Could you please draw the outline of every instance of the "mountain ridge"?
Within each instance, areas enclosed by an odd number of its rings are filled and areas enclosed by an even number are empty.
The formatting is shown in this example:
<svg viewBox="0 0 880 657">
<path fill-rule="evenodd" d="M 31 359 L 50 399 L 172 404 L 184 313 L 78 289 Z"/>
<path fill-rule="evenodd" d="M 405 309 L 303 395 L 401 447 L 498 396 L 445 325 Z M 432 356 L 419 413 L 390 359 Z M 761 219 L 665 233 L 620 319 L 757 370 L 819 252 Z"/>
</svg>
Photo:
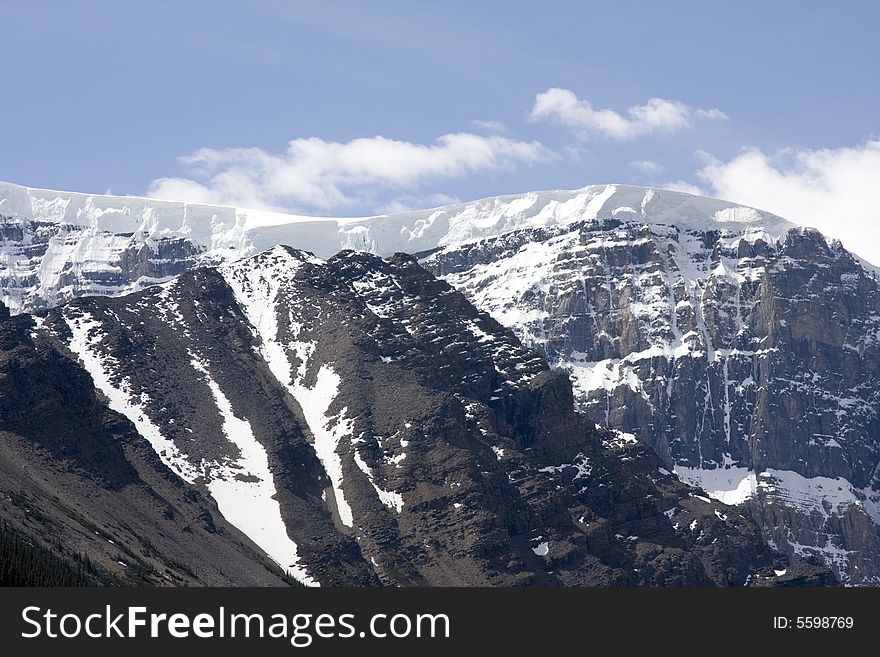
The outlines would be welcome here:
<svg viewBox="0 0 880 657">
<path fill-rule="evenodd" d="M 198 268 L 167 284 L 118 298 L 81 298 L 34 316 L 21 315 L 5 320 L 26 329 L 16 339 L 37 341 L 76 358 L 104 400 L 142 437 L 139 443 L 180 487 L 214 500 L 216 511 L 303 584 L 472 585 L 787 585 L 832 583 L 830 573 L 806 561 L 784 557 L 766 546 L 749 517 L 700 495 L 663 470 L 651 450 L 625 436 L 594 427 L 576 413 L 567 375 L 549 367 L 505 328 L 472 306 L 460 292 L 432 276 L 407 254 L 385 258 L 346 250 L 326 261 L 281 245 L 251 258 L 217 268 Z M 10 416 L 6 423 L 14 431 L 22 422 Z M 120 481 L 119 491 L 136 490 Z"/>
<path fill-rule="evenodd" d="M 336 218 L 317 217 L 134 197 L 58 192 L 0 182 L 0 231 L 4 244 L 0 259 L 0 272 L 5 302 L 14 312 L 50 306 L 86 294 L 118 295 L 169 279 L 184 270 L 178 264 L 186 260 L 185 267 L 229 261 L 255 254 L 281 242 L 326 258 L 347 247 L 388 256 L 398 251 L 414 253 L 497 235 L 522 228 L 554 225 L 615 212 L 630 212 L 650 222 L 669 217 L 679 221 L 712 222 L 724 227 L 758 222 L 776 235 L 793 225 L 773 215 L 733 203 L 670 191 L 619 185 L 594 185 L 575 190 L 546 191 L 496 197 L 424 210 L 369 217 Z"/>
</svg>

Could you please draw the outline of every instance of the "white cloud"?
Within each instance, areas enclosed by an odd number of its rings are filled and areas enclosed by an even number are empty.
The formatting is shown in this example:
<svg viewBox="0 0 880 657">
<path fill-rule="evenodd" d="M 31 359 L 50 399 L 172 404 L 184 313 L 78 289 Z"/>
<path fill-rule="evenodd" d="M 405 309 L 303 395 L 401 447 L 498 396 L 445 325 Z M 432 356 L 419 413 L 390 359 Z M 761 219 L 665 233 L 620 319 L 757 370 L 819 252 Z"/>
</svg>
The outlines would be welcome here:
<svg viewBox="0 0 880 657">
<path fill-rule="evenodd" d="M 845 246 L 874 264 L 880 264 L 880 140 L 869 140 L 860 146 L 831 149 L 786 149 L 769 156 L 757 148 L 747 149 L 726 163 L 707 155 L 707 163 L 698 173 L 699 178 L 709 185 L 713 195 L 769 211 L 795 222 L 817 228 L 827 235 L 841 240 Z"/>
<path fill-rule="evenodd" d="M 467 133 L 454 133 L 441 136 L 430 145 L 394 140 L 379 136 L 343 142 L 326 141 L 318 138 L 303 138 L 292 140 L 283 153 L 272 153 L 256 148 L 201 149 L 178 160 L 188 177 L 159 178 L 150 185 L 149 194 L 160 198 L 261 208 L 343 212 L 354 207 L 360 210 L 387 207 L 391 201 L 379 197 L 390 192 L 410 195 L 426 182 L 461 177 L 467 174 L 511 170 L 522 164 L 532 164 L 553 159 L 554 155 L 537 141 L 525 142 L 496 135 L 484 136 Z"/>
<path fill-rule="evenodd" d="M 570 162 L 574 163 L 589 162 L 593 157 L 593 152 L 585 146 L 584 142 L 575 142 L 562 147 L 561 151 L 563 156 Z"/>
<path fill-rule="evenodd" d="M 708 109 L 694 108 L 679 101 L 673 101 L 660 98 L 651 98 L 644 104 L 628 108 L 625 116 L 612 109 L 594 109 L 590 102 L 578 98 L 570 89 L 552 88 L 537 95 L 529 117 L 530 121 L 548 121 L 562 125 L 573 131 L 580 138 L 600 137 L 617 140 L 627 140 L 654 133 L 673 132 L 692 126 L 695 120 L 719 120 L 728 118 L 721 110 L 714 108 Z"/>
<path fill-rule="evenodd" d="M 654 174 L 661 173 L 665 168 L 659 163 L 649 160 L 638 160 L 634 161 L 631 161 L 628 166 L 642 173 L 649 174 Z"/>
<path fill-rule="evenodd" d="M 694 111 L 694 115 L 697 119 L 718 120 L 726 120 L 729 118 L 724 112 L 717 108 L 713 108 L 705 109 L 699 108 Z"/>
<path fill-rule="evenodd" d="M 503 122 L 495 120 L 473 120 L 469 123 L 476 128 L 491 132 L 502 133 L 507 132 L 507 128 Z"/>
</svg>

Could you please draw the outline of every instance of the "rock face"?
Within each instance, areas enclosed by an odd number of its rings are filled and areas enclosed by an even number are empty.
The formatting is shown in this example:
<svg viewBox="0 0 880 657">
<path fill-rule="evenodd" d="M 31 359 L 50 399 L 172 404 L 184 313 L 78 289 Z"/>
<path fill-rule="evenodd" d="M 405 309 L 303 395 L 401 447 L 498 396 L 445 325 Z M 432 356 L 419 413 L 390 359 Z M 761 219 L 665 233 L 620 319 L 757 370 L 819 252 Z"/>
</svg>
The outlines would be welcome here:
<svg viewBox="0 0 880 657">
<path fill-rule="evenodd" d="M 123 297 L 79 299 L 30 319 L 26 314 L 5 321 L 25 348 L 40 344 L 49 358 L 66 363 L 68 377 L 53 376 L 32 389 L 48 388 L 44 402 L 19 398 L 21 385 L 6 389 L 4 423 L 22 449 L 43 449 L 70 478 L 122 495 L 138 484 L 138 469 L 126 466 L 124 445 L 149 457 L 164 482 L 192 500 L 212 499 L 211 516 L 238 529 L 292 576 L 305 584 L 410 585 L 784 585 L 835 583 L 831 572 L 813 563 L 783 556 L 766 545 L 756 524 L 744 513 L 704 496 L 665 470 L 651 449 L 622 434 L 598 428 L 576 412 L 570 381 L 448 284 L 431 276 L 410 256 L 379 257 L 346 251 L 326 261 L 290 248 L 278 247 L 254 257 L 218 268 L 197 269 L 166 284 Z M 128 439 L 96 445 L 69 439 L 61 431 L 83 431 L 100 416 L 111 417 Z M 43 402 L 80 409 L 64 385 L 89 398 L 79 416 L 20 410 Z M 29 428 L 29 420 L 56 423 L 55 433 Z M 43 481 L 43 465 L 30 477 Z"/>
<path fill-rule="evenodd" d="M 41 309 L 55 306 L 73 298 L 96 295 L 113 296 L 130 292 L 167 280 L 197 265 L 204 248 L 186 238 L 170 237 L 151 238 L 142 234 L 123 234 L 56 223 L 19 219 L 0 215 L 0 285 L 4 302 L 16 311 Z"/>
<path fill-rule="evenodd" d="M 880 341 L 880 293 L 874 273 L 836 243 L 830 245 L 816 230 L 793 228 L 776 236 L 756 226 L 666 225 L 647 221 L 650 197 L 640 212 L 606 208 L 607 216 L 551 229 L 526 230 L 437 251 L 425 263 L 553 363 L 570 371 L 579 407 L 594 421 L 631 433 L 653 448 L 680 477 L 728 503 L 741 503 L 762 525 L 768 542 L 791 554 L 812 554 L 823 558 L 846 583 L 880 584 L 880 498 L 877 477 L 880 398 L 878 347 Z"/>
</svg>

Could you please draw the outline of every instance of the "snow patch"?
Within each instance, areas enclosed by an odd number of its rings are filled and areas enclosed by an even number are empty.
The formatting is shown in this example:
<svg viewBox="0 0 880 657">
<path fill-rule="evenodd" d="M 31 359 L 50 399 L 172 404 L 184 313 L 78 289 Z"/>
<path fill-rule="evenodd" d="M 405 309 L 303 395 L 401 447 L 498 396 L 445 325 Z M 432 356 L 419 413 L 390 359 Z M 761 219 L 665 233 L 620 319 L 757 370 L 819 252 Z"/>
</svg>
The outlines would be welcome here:
<svg viewBox="0 0 880 657">
<path fill-rule="evenodd" d="M 690 468 L 676 464 L 673 470 L 674 474 L 686 484 L 703 489 L 708 496 L 725 504 L 740 504 L 755 495 L 757 484 L 757 479 L 755 473 L 741 467 L 709 469 Z"/>
<path fill-rule="evenodd" d="M 342 462 L 338 449 L 342 440 L 352 434 L 352 421 L 344 418 L 346 408 L 334 416 L 328 412 L 338 393 L 340 378 L 330 365 L 323 364 L 317 374 L 315 386 L 309 388 L 298 382 L 287 386 L 301 406 L 305 417 L 314 438 L 314 448 L 331 481 L 338 511 L 341 522 L 348 527 L 353 527 L 353 516 L 352 511 L 344 496 Z"/>
<path fill-rule="evenodd" d="M 567 469 L 574 469 L 577 471 L 572 479 L 576 480 L 588 477 L 592 472 L 592 466 L 587 456 L 580 452 L 570 463 L 563 464 L 556 466 L 548 466 L 539 468 L 539 472 L 546 473 L 559 473 Z"/>
<path fill-rule="evenodd" d="M 113 358 L 102 355 L 98 352 L 97 346 L 105 336 L 100 330 L 101 323 L 85 313 L 79 317 L 63 315 L 72 335 L 67 347 L 78 356 L 84 368 L 90 375 L 96 388 L 107 398 L 109 407 L 129 419 L 135 426 L 139 434 L 146 439 L 164 464 L 185 481 L 191 484 L 201 475 L 201 471 L 188 460 L 171 440 L 165 437 L 159 427 L 148 418 L 144 406 L 148 400 L 144 397 L 137 398 L 131 394 L 128 381 L 114 376 L 113 369 L 119 365 Z"/>
<path fill-rule="evenodd" d="M 255 438 L 250 422 L 237 416 L 230 402 L 211 375 L 206 364 L 193 356 L 191 364 L 207 383 L 223 420 L 222 430 L 227 439 L 238 448 L 240 456 L 232 462 L 205 464 L 204 473 L 208 488 L 224 517 L 261 547 L 277 563 L 298 581 L 308 585 L 319 585 L 300 563 L 297 546 L 290 538 L 281 515 L 280 506 L 275 497 L 277 493 L 265 449 Z"/>
<path fill-rule="evenodd" d="M 674 472 L 684 483 L 703 489 L 712 498 L 726 504 L 740 504 L 760 493 L 769 498 L 777 500 L 804 512 L 816 512 L 826 517 L 843 514 L 851 507 L 858 507 L 876 523 L 880 525 L 880 493 L 867 488 L 858 490 L 846 478 L 806 477 L 796 472 L 773 469 L 758 473 L 743 467 L 733 467 L 710 469 L 690 468 L 676 464 Z"/>
<path fill-rule="evenodd" d="M 387 491 L 380 488 L 375 482 L 373 474 L 367 463 L 363 459 L 359 453 L 355 450 L 354 455 L 354 459 L 359 468 L 367 477 L 370 483 L 376 492 L 381 502 L 387 507 L 399 513 L 402 511 L 404 504 L 403 498 L 399 493 L 392 491 Z"/>
</svg>

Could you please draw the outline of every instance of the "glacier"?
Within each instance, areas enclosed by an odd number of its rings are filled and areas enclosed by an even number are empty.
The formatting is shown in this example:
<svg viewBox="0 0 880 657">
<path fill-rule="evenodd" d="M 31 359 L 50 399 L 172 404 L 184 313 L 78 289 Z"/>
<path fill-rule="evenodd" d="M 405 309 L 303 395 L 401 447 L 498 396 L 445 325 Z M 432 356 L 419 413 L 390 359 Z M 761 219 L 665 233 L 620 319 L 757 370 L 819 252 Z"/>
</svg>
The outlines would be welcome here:
<svg viewBox="0 0 880 657">
<path fill-rule="evenodd" d="M 546 229 L 579 221 L 608 217 L 654 225 L 673 224 L 695 229 L 749 229 L 754 237 L 763 232 L 778 237 L 794 225 L 771 214 L 724 201 L 669 191 L 619 185 L 594 185 L 571 191 L 546 191 L 498 197 L 432 209 L 378 216 L 347 218 L 313 217 L 260 210 L 142 198 L 54 191 L 0 182 L 0 285 L 5 305 L 14 313 L 51 307 L 80 296 L 118 296 L 162 282 L 198 265 L 212 265 L 248 257 L 281 243 L 327 258 L 344 248 L 389 256 L 395 252 L 424 253 L 525 229 Z"/>
</svg>

